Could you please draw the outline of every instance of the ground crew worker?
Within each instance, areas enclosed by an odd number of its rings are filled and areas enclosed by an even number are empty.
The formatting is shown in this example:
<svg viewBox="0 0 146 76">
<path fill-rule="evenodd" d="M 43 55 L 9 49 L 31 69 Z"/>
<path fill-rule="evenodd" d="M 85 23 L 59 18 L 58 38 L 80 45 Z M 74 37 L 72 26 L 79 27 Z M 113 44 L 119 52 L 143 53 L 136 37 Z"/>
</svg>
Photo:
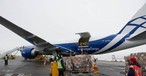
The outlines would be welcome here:
<svg viewBox="0 0 146 76">
<path fill-rule="evenodd" d="M 64 76 L 65 67 L 64 64 L 62 57 L 59 57 L 57 60 L 58 67 L 59 75 L 60 76 Z"/>
<path fill-rule="evenodd" d="M 130 60 L 129 66 L 130 64 L 128 72 L 128 76 L 142 76 L 141 66 L 140 65 L 137 61 L 135 57 L 131 57 Z"/>
<path fill-rule="evenodd" d="M 7 53 L 4 57 L 5 65 L 8 65 L 8 56 Z"/>
<path fill-rule="evenodd" d="M 50 76 L 59 76 L 58 72 L 59 74 L 58 69 L 56 59 L 57 58 L 52 59 L 51 57 L 50 62 L 51 62 L 50 65 L 50 74 L 51 72 Z"/>
</svg>

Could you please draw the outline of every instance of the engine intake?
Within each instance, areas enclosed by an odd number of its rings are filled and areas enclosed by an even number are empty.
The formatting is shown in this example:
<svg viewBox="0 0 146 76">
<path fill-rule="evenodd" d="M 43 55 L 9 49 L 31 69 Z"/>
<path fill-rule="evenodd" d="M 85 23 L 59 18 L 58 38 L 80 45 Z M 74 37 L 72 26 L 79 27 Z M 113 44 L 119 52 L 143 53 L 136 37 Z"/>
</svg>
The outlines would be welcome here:
<svg viewBox="0 0 146 76">
<path fill-rule="evenodd" d="M 26 47 L 21 51 L 21 55 L 26 59 L 32 59 L 36 57 L 37 55 L 36 50 L 34 48 L 30 47 Z"/>
</svg>

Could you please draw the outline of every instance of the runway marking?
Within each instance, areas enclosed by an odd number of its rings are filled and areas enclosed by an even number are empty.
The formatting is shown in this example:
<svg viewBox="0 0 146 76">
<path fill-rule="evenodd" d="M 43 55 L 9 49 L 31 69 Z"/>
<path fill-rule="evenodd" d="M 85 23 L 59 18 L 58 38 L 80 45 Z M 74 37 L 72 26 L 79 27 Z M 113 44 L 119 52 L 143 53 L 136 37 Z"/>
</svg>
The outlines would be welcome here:
<svg viewBox="0 0 146 76">
<path fill-rule="evenodd" d="M 1 70 L 4 72 L 12 72 L 14 70 Z"/>
<path fill-rule="evenodd" d="M 0 76 L 31 76 L 31 74 L 24 74 L 22 73 L 18 74 L 14 74 L 8 73 L 10 74 L 0 74 Z"/>
<path fill-rule="evenodd" d="M 24 74 L 20 74 L 17 76 L 24 76 Z"/>
<path fill-rule="evenodd" d="M 7 75 L 3 75 L 6 76 L 12 76 L 14 74 L 5 74 Z"/>
</svg>

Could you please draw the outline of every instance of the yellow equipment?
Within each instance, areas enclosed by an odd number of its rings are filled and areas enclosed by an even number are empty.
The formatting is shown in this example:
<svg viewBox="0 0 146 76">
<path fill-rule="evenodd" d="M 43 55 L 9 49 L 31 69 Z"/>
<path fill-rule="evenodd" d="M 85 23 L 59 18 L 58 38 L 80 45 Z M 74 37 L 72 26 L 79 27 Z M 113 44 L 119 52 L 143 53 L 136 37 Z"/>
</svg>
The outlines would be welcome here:
<svg viewBox="0 0 146 76">
<path fill-rule="evenodd" d="M 95 65 L 97 64 L 93 64 L 92 69 L 94 74 L 95 72 L 96 74 L 99 73 L 99 68 Z"/>
</svg>

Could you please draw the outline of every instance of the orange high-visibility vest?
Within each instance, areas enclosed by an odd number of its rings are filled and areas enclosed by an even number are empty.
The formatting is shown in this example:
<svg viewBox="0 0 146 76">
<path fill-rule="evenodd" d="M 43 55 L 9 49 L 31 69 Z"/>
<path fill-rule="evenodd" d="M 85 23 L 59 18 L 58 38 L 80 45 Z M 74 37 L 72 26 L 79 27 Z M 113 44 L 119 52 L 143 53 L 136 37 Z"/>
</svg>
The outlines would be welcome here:
<svg viewBox="0 0 146 76">
<path fill-rule="evenodd" d="M 142 73 L 141 68 L 135 65 L 131 65 L 129 68 L 130 70 L 130 68 L 134 69 L 135 75 L 136 76 L 142 76 Z"/>
</svg>

